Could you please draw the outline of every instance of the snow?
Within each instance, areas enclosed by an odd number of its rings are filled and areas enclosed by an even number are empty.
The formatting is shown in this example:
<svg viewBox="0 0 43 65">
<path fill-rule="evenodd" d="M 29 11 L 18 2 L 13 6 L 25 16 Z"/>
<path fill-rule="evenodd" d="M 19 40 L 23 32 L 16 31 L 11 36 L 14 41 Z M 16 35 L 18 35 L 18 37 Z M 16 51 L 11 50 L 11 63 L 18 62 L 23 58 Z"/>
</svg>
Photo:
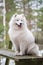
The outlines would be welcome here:
<svg viewBox="0 0 43 65">
<path fill-rule="evenodd" d="M 43 50 L 39 51 L 43 54 Z"/>
<path fill-rule="evenodd" d="M 0 3 L 0 7 L 3 6 L 3 3 Z"/>
<path fill-rule="evenodd" d="M 0 37 L 0 42 L 3 42 L 4 40 L 5 39 L 1 39 Z"/>
<path fill-rule="evenodd" d="M 5 60 L 7 59 L 3 58 L 1 60 L 1 65 L 5 65 Z"/>
<path fill-rule="evenodd" d="M 6 58 L 2 58 L 1 61 L 1 65 L 5 65 Z M 10 60 L 9 65 L 15 65 L 15 64 L 14 60 Z"/>
</svg>

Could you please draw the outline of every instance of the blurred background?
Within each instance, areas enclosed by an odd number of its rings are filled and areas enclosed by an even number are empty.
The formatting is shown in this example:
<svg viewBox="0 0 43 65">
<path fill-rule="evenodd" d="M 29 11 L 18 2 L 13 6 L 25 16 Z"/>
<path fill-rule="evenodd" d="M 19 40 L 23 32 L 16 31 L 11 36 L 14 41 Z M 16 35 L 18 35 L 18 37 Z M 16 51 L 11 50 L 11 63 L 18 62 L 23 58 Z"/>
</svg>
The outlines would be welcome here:
<svg viewBox="0 0 43 65">
<path fill-rule="evenodd" d="M 9 27 L 8 24 L 12 15 L 16 13 L 21 14 L 22 12 L 25 16 L 27 20 L 28 30 L 29 28 L 31 32 L 32 32 L 35 37 L 35 42 L 39 45 L 40 49 L 43 49 L 43 0 L 0 0 L 0 48 L 4 48 L 9 49 L 7 48 L 11 49 L 12 45 L 13 44 L 9 43 L 10 40 L 8 35 L 8 31 Z M 1 57 L 0 56 L 0 65 L 6 65 L 4 64 L 5 60 L 5 59 L 4 59 Z M 14 65 L 14 62 L 12 62 L 13 64 L 10 63 L 10 65 Z M 9 60 L 7 59 L 6 60 L 8 60 L 9 63 Z M 1 59 L 2 58 L 2 61 Z M 7 62 L 6 63 L 7 65 Z"/>
<path fill-rule="evenodd" d="M 4 11 L 2 10 L 3 8 L 3 0 L 0 0 L 0 47 L 4 47 L 8 48 L 9 42 L 10 38 L 9 40 L 8 31 L 8 27 L 9 29 L 8 24 L 10 19 L 13 14 L 17 13 L 21 14 L 19 13 L 24 13 L 25 17 L 26 15 L 27 23 L 28 27 L 34 35 L 36 40 L 37 44 L 39 44 L 43 45 L 43 0 L 5 0 L 5 5 L 4 3 L 6 12 L 5 15 L 5 23 L 6 25 L 4 27 L 3 22 L 3 16 L 2 15 Z M 5 42 L 7 43 L 2 43 L 5 41 L 3 40 L 5 35 L 6 38 Z M 5 29 L 6 31 L 4 31 Z M 5 32 L 5 34 L 3 33 Z M 5 47 L 5 45 L 6 45 L 6 46 Z"/>
</svg>

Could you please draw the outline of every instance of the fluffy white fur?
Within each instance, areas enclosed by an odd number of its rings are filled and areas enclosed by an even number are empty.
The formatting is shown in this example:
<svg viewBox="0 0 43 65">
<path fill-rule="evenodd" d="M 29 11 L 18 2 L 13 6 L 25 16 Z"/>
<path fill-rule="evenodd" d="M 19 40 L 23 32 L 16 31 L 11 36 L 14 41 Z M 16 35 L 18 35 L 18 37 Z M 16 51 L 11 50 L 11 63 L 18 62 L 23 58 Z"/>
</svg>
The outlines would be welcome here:
<svg viewBox="0 0 43 65">
<path fill-rule="evenodd" d="M 29 29 L 27 27 L 27 21 L 24 15 L 22 14 L 14 14 L 11 19 L 9 23 L 9 28 L 8 32 L 10 39 L 11 40 L 13 45 L 15 48 L 15 55 L 25 55 L 25 51 L 27 55 L 28 54 L 32 54 L 38 56 L 42 56 L 42 55 L 39 50 L 39 48 L 37 44 L 35 44 L 35 39 L 33 35 Z"/>
</svg>

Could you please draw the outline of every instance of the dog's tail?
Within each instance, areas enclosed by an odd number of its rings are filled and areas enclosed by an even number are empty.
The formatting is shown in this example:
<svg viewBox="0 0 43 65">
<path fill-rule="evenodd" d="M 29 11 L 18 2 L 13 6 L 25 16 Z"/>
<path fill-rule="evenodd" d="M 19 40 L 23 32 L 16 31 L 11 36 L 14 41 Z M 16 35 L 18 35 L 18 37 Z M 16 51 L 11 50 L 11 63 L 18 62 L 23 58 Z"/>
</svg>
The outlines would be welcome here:
<svg viewBox="0 0 43 65">
<path fill-rule="evenodd" d="M 43 50 L 40 50 L 40 53 L 43 54 Z"/>
<path fill-rule="evenodd" d="M 42 55 L 43 57 L 43 50 L 40 50 L 40 52 Z"/>
</svg>

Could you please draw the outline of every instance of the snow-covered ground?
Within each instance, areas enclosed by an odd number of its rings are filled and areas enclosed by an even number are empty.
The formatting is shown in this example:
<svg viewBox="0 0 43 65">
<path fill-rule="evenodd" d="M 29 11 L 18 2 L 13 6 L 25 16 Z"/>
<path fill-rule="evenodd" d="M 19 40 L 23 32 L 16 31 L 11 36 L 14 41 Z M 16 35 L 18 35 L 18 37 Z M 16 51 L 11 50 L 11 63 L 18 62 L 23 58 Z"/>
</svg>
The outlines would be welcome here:
<svg viewBox="0 0 43 65">
<path fill-rule="evenodd" d="M 39 51 L 42 53 L 43 56 L 43 50 Z"/>
<path fill-rule="evenodd" d="M 1 65 L 5 65 L 6 58 L 2 58 L 1 61 Z M 10 60 L 9 65 L 15 65 L 15 64 L 14 60 Z"/>
</svg>

